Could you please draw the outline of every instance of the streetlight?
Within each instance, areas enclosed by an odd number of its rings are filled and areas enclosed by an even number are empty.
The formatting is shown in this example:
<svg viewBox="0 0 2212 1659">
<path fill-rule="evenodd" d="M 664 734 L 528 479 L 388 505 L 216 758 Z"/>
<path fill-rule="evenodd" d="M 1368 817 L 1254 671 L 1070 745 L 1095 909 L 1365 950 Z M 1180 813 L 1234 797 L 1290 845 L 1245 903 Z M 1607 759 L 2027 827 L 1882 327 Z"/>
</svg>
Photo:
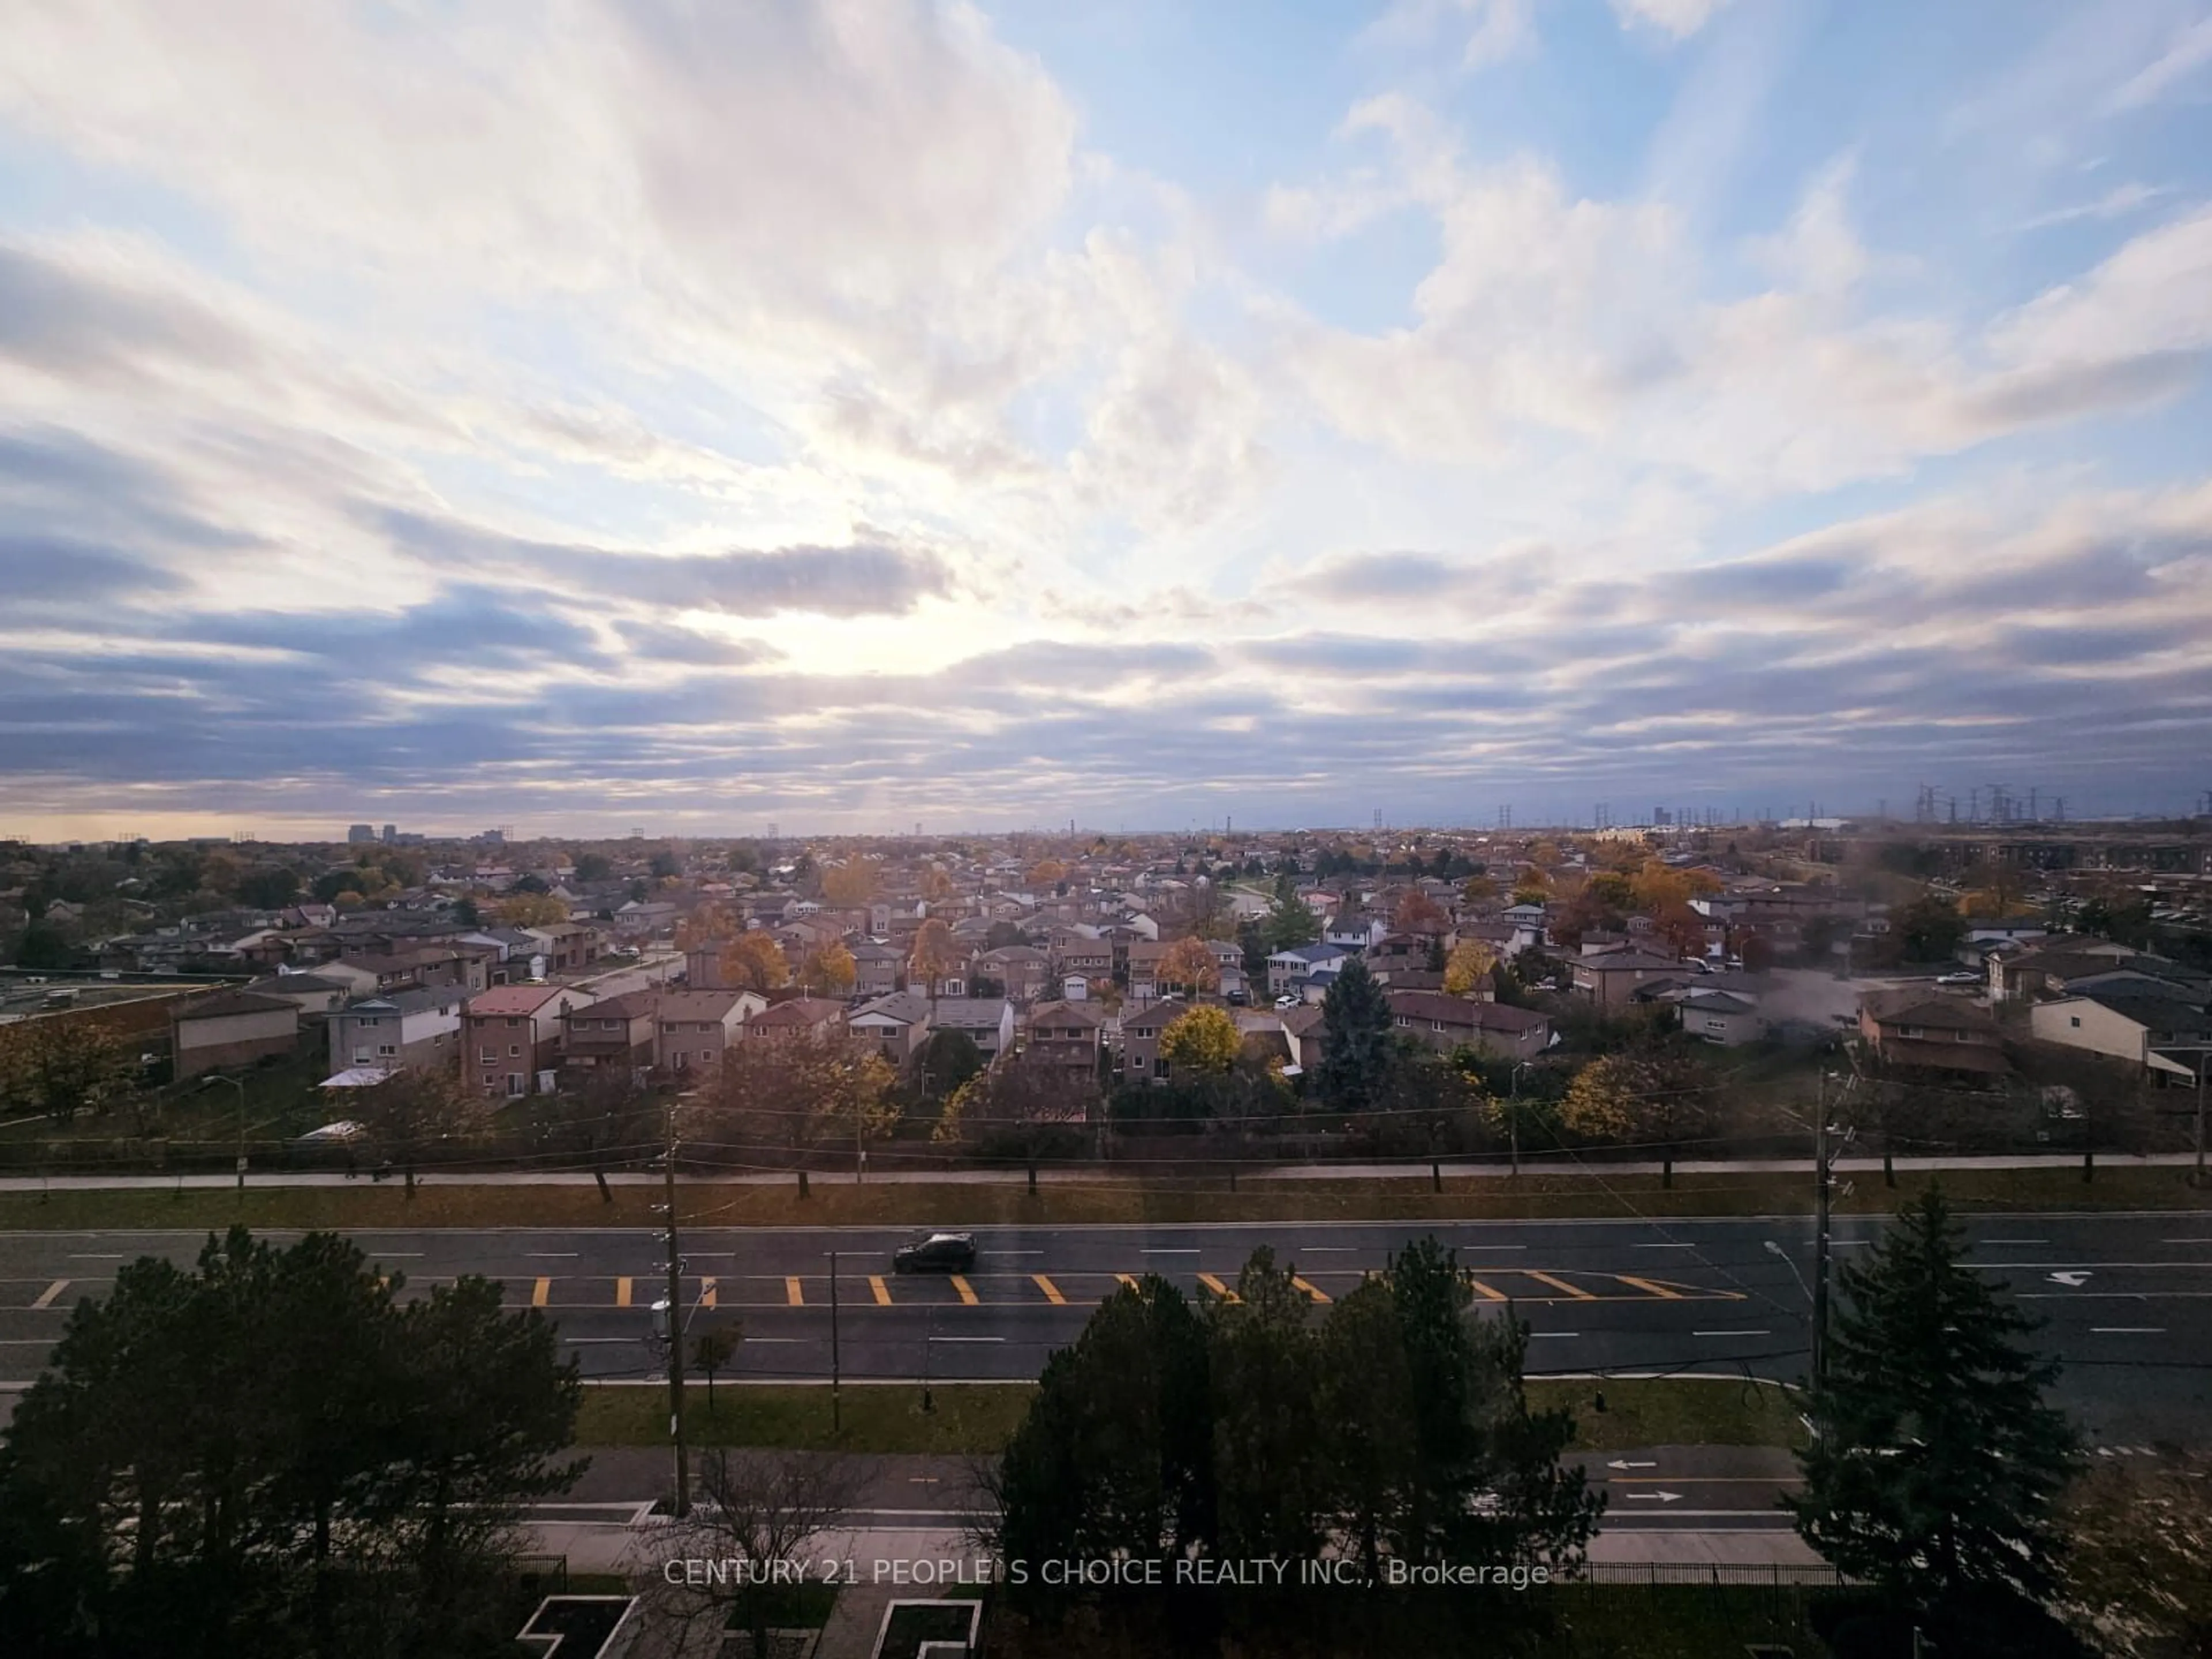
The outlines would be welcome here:
<svg viewBox="0 0 2212 1659">
<path fill-rule="evenodd" d="M 245 1186 L 247 1161 L 245 1150 L 246 1126 L 245 1091 L 241 1080 L 218 1073 L 210 1073 L 200 1086 L 203 1090 L 215 1083 L 227 1084 L 236 1091 L 238 1098 L 238 1142 L 235 1169 L 238 1191 L 242 1196 Z"/>
<path fill-rule="evenodd" d="M 1517 1177 L 1519 1173 L 1517 1092 L 1519 1076 L 1522 1072 L 1532 1068 L 1533 1062 L 1523 1061 L 1514 1064 L 1510 1075 L 1510 1095 L 1508 1115 L 1511 1165 L 1511 1174 Z"/>
<path fill-rule="evenodd" d="M 1809 1302 L 1813 1299 L 1810 1285 L 1792 1257 L 1778 1241 L 1769 1239 L 1763 1241 L 1763 1249 L 1784 1261 L 1789 1268 Z"/>
</svg>

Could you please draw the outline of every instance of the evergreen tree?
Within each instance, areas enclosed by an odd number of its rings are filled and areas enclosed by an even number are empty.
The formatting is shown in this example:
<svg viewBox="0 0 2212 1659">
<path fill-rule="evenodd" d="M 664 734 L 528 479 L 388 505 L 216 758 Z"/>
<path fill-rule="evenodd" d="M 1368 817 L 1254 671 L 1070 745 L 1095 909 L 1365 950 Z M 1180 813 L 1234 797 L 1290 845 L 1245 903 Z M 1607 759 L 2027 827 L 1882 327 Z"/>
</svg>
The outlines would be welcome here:
<svg viewBox="0 0 2212 1659">
<path fill-rule="evenodd" d="M 1394 1059 L 1392 1012 L 1382 988 L 1360 958 L 1347 957 L 1323 998 L 1323 1052 L 1315 1079 L 1320 1099 L 1337 1110 L 1357 1111 L 1370 1109 L 1382 1086 L 1383 1075 Z"/>
<path fill-rule="evenodd" d="M 1963 1243 L 1937 1188 L 1905 1206 L 1865 1264 L 1840 1267 L 1840 1305 L 1829 1335 L 1825 1377 L 1816 1382 L 1811 1408 L 1820 1435 L 1800 1456 L 1805 1488 L 1791 1503 L 1799 1532 L 1838 1567 L 1918 1607 L 1993 1592 L 2037 1601 L 2050 1589 L 2056 1545 L 2051 1507 L 2069 1474 L 2075 1439 L 2063 1415 L 2043 1400 L 2059 1368 L 2034 1356 L 2021 1340 L 2036 1327 L 1960 1259 Z"/>
</svg>

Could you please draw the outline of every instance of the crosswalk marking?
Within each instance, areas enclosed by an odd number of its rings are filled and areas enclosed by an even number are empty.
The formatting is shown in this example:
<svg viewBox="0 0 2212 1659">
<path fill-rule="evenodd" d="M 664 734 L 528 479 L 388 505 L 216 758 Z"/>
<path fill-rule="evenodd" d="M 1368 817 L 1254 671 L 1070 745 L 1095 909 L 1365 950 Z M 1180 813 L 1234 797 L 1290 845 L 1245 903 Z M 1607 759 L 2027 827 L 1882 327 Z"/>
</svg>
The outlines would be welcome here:
<svg viewBox="0 0 2212 1659">
<path fill-rule="evenodd" d="M 532 1307 L 543 1309 L 548 1305 L 551 1279 L 546 1277 L 536 1278 L 532 1296 Z"/>
<path fill-rule="evenodd" d="M 1291 1282 L 1294 1287 L 1306 1294 L 1316 1303 L 1328 1304 L 1333 1299 L 1302 1277 L 1294 1276 Z"/>
<path fill-rule="evenodd" d="M 702 1280 L 701 1306 L 706 1309 L 712 1310 L 718 1307 L 718 1283 L 714 1277 L 703 1277 Z"/>
<path fill-rule="evenodd" d="M 1523 1269 L 1524 1275 L 1565 1293 L 1571 1300 L 1591 1301 L 1598 1299 L 1590 1293 L 1551 1274 L 1538 1270 Z"/>
<path fill-rule="evenodd" d="M 1620 1281 L 1662 1299 L 1672 1300 L 1684 1299 L 1680 1292 L 1657 1282 L 1633 1276 L 1619 1275 Z"/>
<path fill-rule="evenodd" d="M 879 1275 L 870 1275 L 868 1280 L 876 1305 L 882 1306 L 892 1306 L 892 1301 L 884 1279 Z"/>
<path fill-rule="evenodd" d="M 619 1308 L 628 1308 L 632 1305 L 633 1288 L 633 1279 L 629 1277 L 619 1277 L 617 1280 L 616 1305 Z"/>
<path fill-rule="evenodd" d="M 1053 1305 L 1065 1305 L 1066 1299 L 1050 1278 L 1042 1273 L 1036 1273 L 1031 1275 L 1033 1280 Z"/>
<path fill-rule="evenodd" d="M 1232 1304 L 1241 1303 L 1241 1297 L 1218 1276 L 1209 1273 L 1202 1273 L 1196 1275 L 1202 1284 L 1226 1302 Z"/>
<path fill-rule="evenodd" d="M 785 1281 L 787 1305 L 795 1307 L 805 1306 L 800 1279 L 796 1276 L 789 1276 Z"/>
<path fill-rule="evenodd" d="M 979 1297 L 964 1276 L 955 1274 L 950 1277 L 950 1282 L 959 1296 L 963 1304 L 973 1306 L 979 1304 Z"/>
<path fill-rule="evenodd" d="M 47 1287 L 30 1305 L 34 1310 L 49 1309 L 66 1289 L 71 1281 L 65 1279 L 53 1280 Z"/>
</svg>

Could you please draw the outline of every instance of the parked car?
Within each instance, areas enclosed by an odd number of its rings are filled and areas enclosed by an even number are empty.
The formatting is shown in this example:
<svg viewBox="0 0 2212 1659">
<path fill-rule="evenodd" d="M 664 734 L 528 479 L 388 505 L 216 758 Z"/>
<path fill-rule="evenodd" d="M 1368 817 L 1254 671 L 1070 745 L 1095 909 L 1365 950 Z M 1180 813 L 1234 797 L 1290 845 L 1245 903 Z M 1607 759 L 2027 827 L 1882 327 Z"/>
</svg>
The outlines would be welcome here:
<svg viewBox="0 0 2212 1659">
<path fill-rule="evenodd" d="M 936 1232 L 896 1248 L 892 1262 L 896 1272 L 932 1271 L 962 1272 L 972 1268 L 977 1255 L 974 1235 L 968 1233 Z"/>
<path fill-rule="evenodd" d="M 1978 973 L 1962 970 L 1938 975 L 1936 981 L 1940 986 L 1958 986 L 1978 985 L 1982 982 L 1982 976 Z"/>
</svg>

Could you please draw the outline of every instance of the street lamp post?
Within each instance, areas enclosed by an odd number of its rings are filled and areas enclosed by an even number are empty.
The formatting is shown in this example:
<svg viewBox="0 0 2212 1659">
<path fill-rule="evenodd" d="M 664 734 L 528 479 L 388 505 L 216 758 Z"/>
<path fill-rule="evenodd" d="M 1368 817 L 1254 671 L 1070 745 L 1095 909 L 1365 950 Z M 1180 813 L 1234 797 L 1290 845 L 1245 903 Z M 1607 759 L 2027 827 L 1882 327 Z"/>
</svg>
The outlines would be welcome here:
<svg viewBox="0 0 2212 1659">
<path fill-rule="evenodd" d="M 1531 1067 L 1532 1062 L 1524 1061 L 1515 1064 L 1510 1076 L 1509 1109 L 1508 1113 L 1511 1174 L 1517 1177 L 1519 1171 L 1517 1089 L 1520 1073 Z"/>
<path fill-rule="evenodd" d="M 247 1161 L 246 1152 L 246 1116 L 245 1093 L 241 1080 L 219 1073 L 210 1074 L 202 1085 L 203 1089 L 215 1083 L 227 1084 L 236 1091 L 238 1108 L 238 1129 L 235 1165 L 237 1189 L 241 1197 L 245 1189 Z"/>
</svg>

